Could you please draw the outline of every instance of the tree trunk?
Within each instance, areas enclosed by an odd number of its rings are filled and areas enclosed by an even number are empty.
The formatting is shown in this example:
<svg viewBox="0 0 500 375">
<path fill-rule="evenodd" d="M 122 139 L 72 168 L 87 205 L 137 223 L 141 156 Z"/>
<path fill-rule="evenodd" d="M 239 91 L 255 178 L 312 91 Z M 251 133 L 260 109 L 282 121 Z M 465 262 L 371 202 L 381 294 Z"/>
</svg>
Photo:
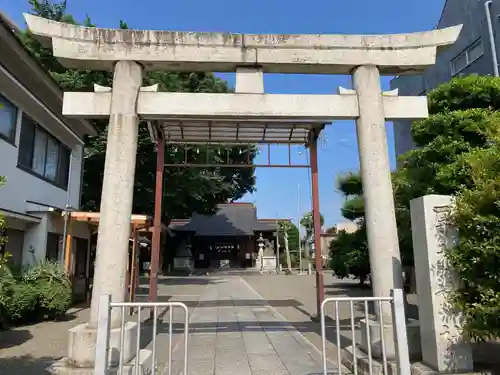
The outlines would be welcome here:
<svg viewBox="0 0 500 375">
<path fill-rule="evenodd" d="M 291 260 L 289 248 L 288 243 L 288 241 L 286 241 L 285 246 L 286 256 L 287 264 L 287 268 L 290 273 L 291 273 Z"/>
</svg>

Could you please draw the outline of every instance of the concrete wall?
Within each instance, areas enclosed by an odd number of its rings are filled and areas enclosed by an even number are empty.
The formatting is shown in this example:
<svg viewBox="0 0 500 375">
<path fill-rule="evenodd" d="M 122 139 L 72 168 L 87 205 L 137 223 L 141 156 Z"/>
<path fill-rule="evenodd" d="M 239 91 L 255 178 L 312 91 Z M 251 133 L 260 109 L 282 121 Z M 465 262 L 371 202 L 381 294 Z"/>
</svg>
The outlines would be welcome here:
<svg viewBox="0 0 500 375">
<path fill-rule="evenodd" d="M 22 213 L 26 212 L 26 201 L 31 201 L 58 208 L 64 208 L 66 204 L 67 191 L 27 172 L 17 167 L 19 147 L 19 138 L 22 124 L 22 113 L 25 112 L 49 133 L 53 135 L 72 151 L 71 175 L 70 179 L 71 183 L 69 187 L 70 197 L 70 203 L 74 208 L 78 208 L 80 203 L 80 188 L 83 147 L 75 142 L 69 141 L 70 137 L 58 136 L 66 130 L 55 120 L 51 121 L 40 121 L 37 113 L 40 109 L 34 102 L 31 107 L 27 106 L 28 102 L 22 103 L 16 95 L 9 95 L 9 86 L 2 86 L 0 90 L 1 94 L 18 107 L 18 114 L 15 141 L 13 145 L 0 138 L 0 176 L 6 176 L 7 184 L 0 189 L 0 208 Z"/>
<path fill-rule="evenodd" d="M 67 198 L 67 191 L 25 171 L 17 167 L 19 146 L 19 138 L 21 126 L 21 112 L 26 110 L 29 115 L 29 109 L 20 108 L 18 117 L 15 144 L 13 145 L 0 139 L 0 175 L 6 177 L 7 182 L 0 190 L 0 207 L 4 209 L 22 213 L 26 211 L 26 201 L 30 201 L 39 203 L 61 209 L 65 207 Z M 72 160 L 70 174 L 70 178 L 71 182 L 69 187 L 70 197 L 70 204 L 75 208 L 79 208 L 80 198 L 82 158 L 83 147 L 78 145 L 69 148 L 72 150 Z M 42 124 L 38 124 L 52 134 L 51 127 L 57 126 L 57 124 L 40 123 Z M 9 99 L 8 95 L 4 95 Z"/>
<path fill-rule="evenodd" d="M 63 231 L 62 219 L 59 212 L 41 212 L 49 206 L 58 209 L 64 209 L 66 205 L 69 191 L 69 202 L 75 209 L 79 208 L 81 191 L 82 161 L 83 153 L 82 140 L 75 138 L 70 129 L 45 107 L 18 81 L 3 70 L 0 62 L 0 93 L 18 108 L 15 139 L 12 145 L 0 137 L 0 176 L 6 176 L 6 185 L 0 188 L 0 209 L 7 213 L 6 219 L 8 227 L 19 230 L 24 236 L 23 241 L 16 237 L 16 247 L 12 242 L 6 251 L 15 252 L 16 262 L 22 255 L 22 263 L 29 263 L 35 260 L 42 260 L 46 258 L 47 233 L 52 232 L 62 235 Z M 26 114 L 51 135 L 55 137 L 71 151 L 70 175 L 68 190 L 64 189 L 18 167 L 19 145 L 23 113 Z M 76 223 L 73 230 L 75 237 L 89 238 L 89 232 L 87 223 Z M 22 219 L 22 215 L 29 215 L 35 219 L 39 219 L 39 223 Z M 8 217 L 9 212 L 15 213 L 16 218 Z M 37 212 L 32 212 L 33 207 L 38 207 Z"/>
<path fill-rule="evenodd" d="M 484 75 L 493 75 L 492 57 L 484 8 L 484 1 L 472 0 L 447 0 L 437 27 L 442 28 L 459 24 L 463 24 L 463 29 L 456 43 L 437 56 L 436 65 L 428 69 L 422 76 L 405 76 L 397 77 L 391 81 L 391 89 L 399 88 L 401 95 L 421 95 L 429 91 L 452 78 L 451 61 L 469 47 L 473 43 L 481 37 L 483 45 L 484 54 L 456 75 L 467 75 L 473 73 Z M 394 127 L 395 147 L 397 156 L 415 147 L 412 141 L 410 132 L 411 122 L 407 121 L 394 121 Z M 491 11 L 492 21 L 495 34 L 500 30 L 500 0 L 493 0 Z M 495 41 L 497 53 L 500 53 L 500 34 Z"/>
<path fill-rule="evenodd" d="M 58 248 L 58 261 L 63 262 L 63 233 L 64 223 L 62 217 L 59 213 L 46 212 L 35 214 L 41 219 L 39 223 L 26 223 L 22 229 L 19 229 L 24 235 L 24 239 L 22 242 L 22 263 L 27 264 L 46 259 L 47 253 L 47 243 L 48 233 L 58 234 L 60 237 Z M 84 222 L 73 222 L 71 232 L 73 237 L 73 241 L 72 245 L 73 255 L 72 259 L 75 259 L 76 243 L 76 238 L 86 239 L 90 240 L 91 234 L 89 225 Z M 8 247 L 6 251 L 13 252 L 21 250 L 17 248 Z M 7 222 L 10 229 L 9 220 L 7 217 Z M 17 257 L 19 256 L 16 252 L 13 256 Z M 76 266 L 73 263 L 72 268 Z M 18 228 L 21 226 L 17 225 Z"/>
</svg>

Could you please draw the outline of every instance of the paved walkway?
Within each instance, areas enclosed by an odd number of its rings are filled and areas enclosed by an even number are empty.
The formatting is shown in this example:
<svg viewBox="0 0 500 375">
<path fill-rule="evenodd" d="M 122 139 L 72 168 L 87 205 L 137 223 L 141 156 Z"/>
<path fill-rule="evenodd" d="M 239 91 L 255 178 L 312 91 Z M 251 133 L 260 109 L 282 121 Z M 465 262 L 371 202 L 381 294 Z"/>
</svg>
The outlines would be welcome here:
<svg viewBox="0 0 500 375">
<path fill-rule="evenodd" d="M 226 278 L 209 278 L 210 282 L 204 289 L 194 310 L 190 310 L 190 331 L 188 357 L 188 375 L 299 375 L 318 374 L 322 373 L 321 357 L 319 352 L 289 323 L 240 277 L 230 276 Z M 182 374 L 183 350 L 180 334 L 175 338 L 178 343 L 173 355 L 172 374 Z M 161 368 L 162 374 L 168 374 L 168 365 L 164 364 Z M 181 317 L 177 316 L 176 321 Z"/>
<path fill-rule="evenodd" d="M 322 374 L 321 353 L 304 338 L 293 318 L 289 321 L 283 317 L 287 311 L 278 312 L 274 306 L 280 305 L 279 301 L 267 301 L 239 276 L 233 275 L 218 276 L 162 277 L 159 281 L 159 301 L 182 301 L 189 307 L 190 319 L 188 375 L 255 375 L 259 374 L 280 375 L 299 375 Z M 21 375 L 28 373 L 42 374 L 50 364 L 66 354 L 68 331 L 70 327 L 87 320 L 88 309 L 77 313 L 78 318 L 64 322 L 46 322 L 27 327 L 20 327 L 11 331 L 0 333 L 0 374 Z M 158 326 L 156 339 L 158 374 L 169 375 L 168 362 L 169 324 L 170 312 L 166 312 Z M 183 351 L 182 338 L 184 314 L 176 308 L 173 313 L 173 351 L 171 375 L 183 374 Z M 144 322 L 141 326 L 141 347 L 152 347 L 152 322 Z M 268 289 L 280 288 L 273 278 L 263 276 L 269 282 Z M 147 286 L 143 285 L 139 293 L 142 300 L 146 298 Z M 286 288 L 297 288 L 291 278 Z M 275 297 L 283 300 L 286 293 Z M 330 368 L 336 369 L 336 365 L 331 363 Z"/>
</svg>

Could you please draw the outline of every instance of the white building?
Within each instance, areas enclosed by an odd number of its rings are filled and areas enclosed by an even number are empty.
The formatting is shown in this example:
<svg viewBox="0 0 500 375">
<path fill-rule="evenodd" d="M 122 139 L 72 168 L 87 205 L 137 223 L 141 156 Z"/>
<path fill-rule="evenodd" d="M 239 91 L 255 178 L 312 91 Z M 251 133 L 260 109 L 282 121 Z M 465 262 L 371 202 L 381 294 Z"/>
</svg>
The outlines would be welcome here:
<svg viewBox="0 0 500 375">
<path fill-rule="evenodd" d="M 0 251 L 12 253 L 12 263 L 19 265 L 45 259 L 61 260 L 64 222 L 61 213 L 68 204 L 76 210 L 80 205 L 84 136 L 95 134 L 95 129 L 86 121 L 64 118 L 61 113 L 62 109 L 63 91 L 30 53 L 25 49 L 15 33 L 17 27 L 0 13 L 0 176 L 6 177 L 6 185 L 0 188 L 0 213 L 5 217 L 7 224 L 6 234 L 8 241 Z M 88 252 L 90 233 L 87 223 L 74 223 L 73 231 L 74 271 L 76 277 L 87 275 Z"/>
</svg>

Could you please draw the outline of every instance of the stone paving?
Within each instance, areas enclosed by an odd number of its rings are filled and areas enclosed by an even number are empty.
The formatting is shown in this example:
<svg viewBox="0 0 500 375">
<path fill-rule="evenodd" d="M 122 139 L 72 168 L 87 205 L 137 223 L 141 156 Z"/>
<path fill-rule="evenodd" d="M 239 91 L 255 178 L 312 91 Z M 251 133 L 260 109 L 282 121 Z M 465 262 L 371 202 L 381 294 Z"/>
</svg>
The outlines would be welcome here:
<svg viewBox="0 0 500 375">
<path fill-rule="evenodd" d="M 315 336 L 307 336 L 314 330 L 300 328 L 291 316 L 283 317 L 289 310 L 279 307 L 288 305 L 287 290 L 293 289 L 302 290 L 300 285 L 306 281 L 302 278 L 287 278 L 288 284 L 279 283 L 280 276 L 254 276 L 265 284 L 276 300 L 266 300 L 258 293 L 242 277 L 233 275 L 215 275 L 217 276 L 163 277 L 159 279 L 159 301 L 182 301 L 188 306 L 190 315 L 188 375 L 263 374 L 309 375 L 322 373 L 320 351 L 309 342 Z M 88 319 L 88 308 L 73 311 L 72 319 L 62 322 L 47 322 L 25 327 L 21 327 L 5 332 L 0 332 L 0 374 L 18 375 L 33 374 L 43 374 L 50 364 L 66 355 L 67 347 L 68 329 Z M 169 325 L 170 311 L 166 312 L 158 323 L 156 339 L 156 356 L 159 375 L 182 374 L 183 360 L 183 312 L 175 308 L 172 312 L 173 328 L 172 341 L 173 349 L 171 372 L 168 365 Z M 141 329 L 141 347 L 152 347 L 152 322 L 143 322 Z M 147 284 L 138 291 L 143 300 L 147 292 Z M 336 369 L 336 363 L 329 363 L 330 369 Z M 281 295 L 278 290 L 285 286 Z"/>
<path fill-rule="evenodd" d="M 316 316 L 316 288 L 314 275 L 273 275 L 259 276 L 244 276 L 245 281 L 263 296 L 287 321 L 307 338 L 319 351 L 322 347 L 320 322 L 312 321 L 312 317 Z M 371 295 L 371 289 L 361 289 L 357 287 L 357 281 L 348 279 L 340 280 L 334 277 L 329 273 L 325 273 L 324 277 L 325 289 L 325 298 L 332 297 L 358 297 Z M 327 357 L 334 362 L 338 362 L 336 330 L 334 307 L 332 303 L 326 305 L 325 314 L 333 319 L 326 322 L 326 340 Z M 340 311 L 339 315 L 341 331 L 341 347 L 345 348 L 352 345 L 350 310 L 348 303 L 339 304 Z M 356 323 L 365 316 L 358 303 L 355 312 Z M 356 328 L 356 342 L 360 343 L 361 333 Z"/>
<path fill-rule="evenodd" d="M 309 342 L 254 290 L 240 276 L 230 276 L 226 278 L 212 278 L 200 297 L 196 308 L 191 311 L 188 359 L 188 375 L 227 375 L 231 374 L 246 375 L 305 375 L 322 373 L 321 354 Z M 181 374 L 183 363 L 183 346 L 178 344 L 173 356 L 172 374 Z M 161 374 L 168 374 L 168 366 L 164 366 Z M 157 347 L 160 352 L 165 350 Z"/>
</svg>

